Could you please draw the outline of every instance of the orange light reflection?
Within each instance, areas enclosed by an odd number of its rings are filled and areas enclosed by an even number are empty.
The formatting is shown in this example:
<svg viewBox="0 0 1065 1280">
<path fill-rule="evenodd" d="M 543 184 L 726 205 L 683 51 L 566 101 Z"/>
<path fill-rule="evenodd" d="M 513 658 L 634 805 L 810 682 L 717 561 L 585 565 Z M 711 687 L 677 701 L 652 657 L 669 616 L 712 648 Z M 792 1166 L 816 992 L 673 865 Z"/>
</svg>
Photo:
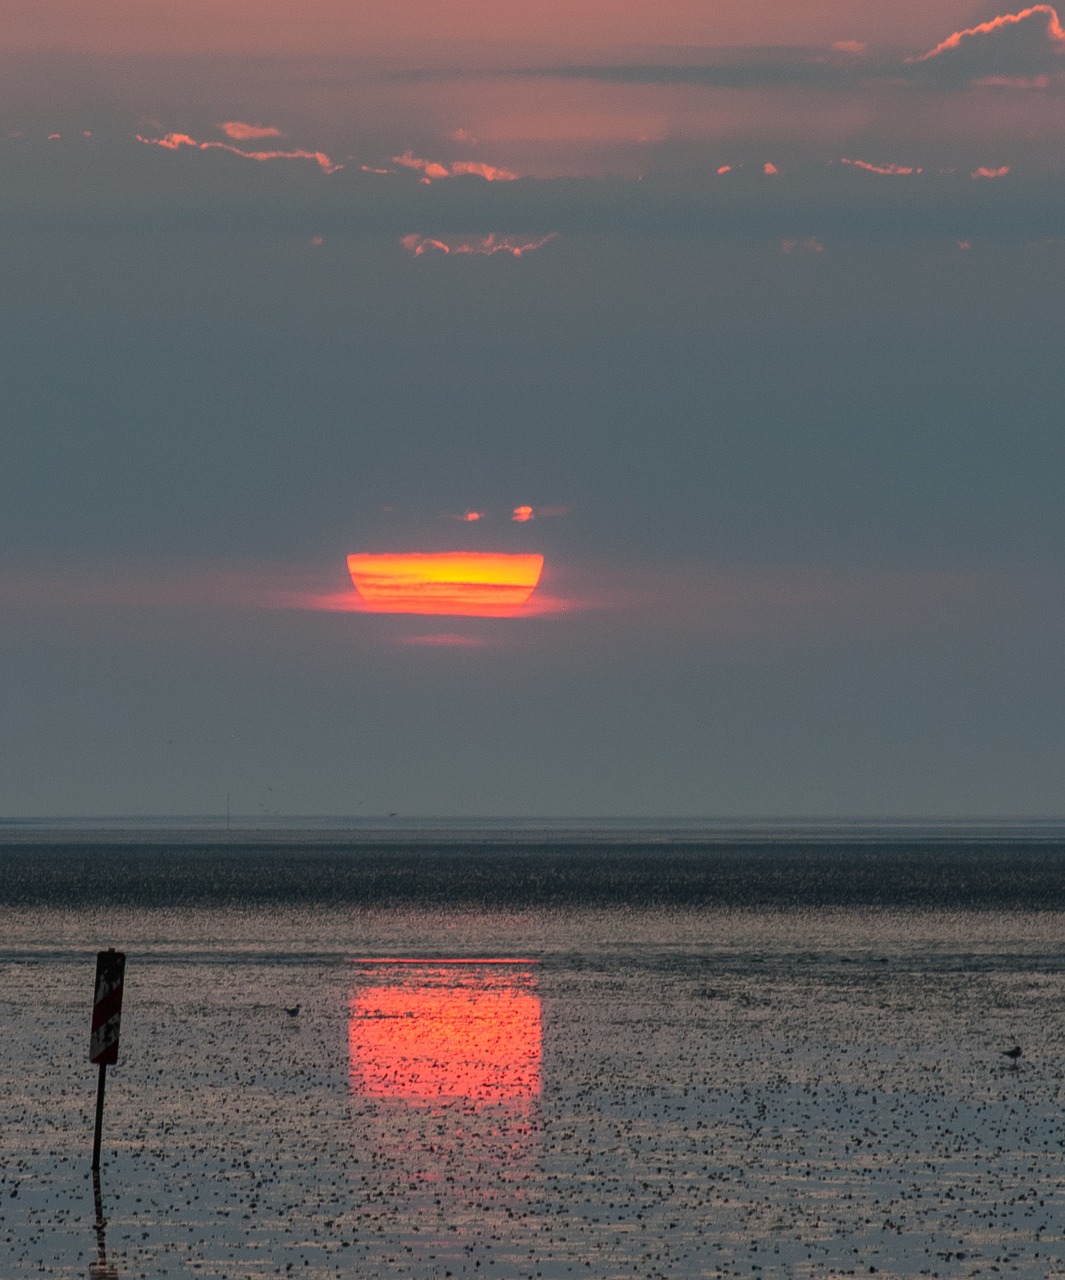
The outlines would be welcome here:
<svg viewBox="0 0 1065 1280">
<path fill-rule="evenodd" d="M 518 967 L 506 962 L 408 961 L 377 963 L 374 968 L 396 967 L 388 977 L 357 990 L 350 1003 L 349 1042 L 352 1087 L 356 1093 L 374 1099 L 402 1101 L 415 1106 L 429 1106 L 457 1099 L 474 1106 L 534 1099 L 541 1093 L 541 1007 L 529 961 Z"/>
</svg>

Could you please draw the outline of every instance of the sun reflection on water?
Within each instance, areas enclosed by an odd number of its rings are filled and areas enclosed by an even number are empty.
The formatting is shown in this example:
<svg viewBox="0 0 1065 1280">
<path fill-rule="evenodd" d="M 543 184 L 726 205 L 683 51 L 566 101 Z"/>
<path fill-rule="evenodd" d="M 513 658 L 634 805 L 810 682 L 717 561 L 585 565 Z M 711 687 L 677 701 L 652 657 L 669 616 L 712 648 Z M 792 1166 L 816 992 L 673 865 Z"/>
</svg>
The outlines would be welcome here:
<svg viewBox="0 0 1065 1280">
<path fill-rule="evenodd" d="M 541 1102 L 542 1019 L 535 960 L 401 960 L 356 960 L 356 977 L 349 1001 L 349 1065 L 355 1145 L 367 1180 L 397 1205 L 397 1230 L 406 1256 L 462 1273 L 475 1249 L 493 1246 L 494 1262 L 515 1262 L 533 1246 L 538 1204 L 543 1196 Z"/>
<path fill-rule="evenodd" d="M 351 998 L 349 1029 L 351 1081 L 354 1092 L 365 1097 L 396 1100 L 427 1107 L 447 1099 L 461 1099 L 473 1106 L 538 1098 L 541 1088 L 541 1010 L 533 961 L 358 961 L 362 979 Z"/>
</svg>

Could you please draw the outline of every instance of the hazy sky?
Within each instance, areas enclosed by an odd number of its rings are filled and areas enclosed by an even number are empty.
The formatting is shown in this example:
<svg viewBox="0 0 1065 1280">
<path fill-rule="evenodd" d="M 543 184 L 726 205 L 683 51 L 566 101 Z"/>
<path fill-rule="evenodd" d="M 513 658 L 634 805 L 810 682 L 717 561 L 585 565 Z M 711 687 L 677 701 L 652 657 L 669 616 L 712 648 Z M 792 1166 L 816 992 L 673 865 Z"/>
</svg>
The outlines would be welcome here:
<svg viewBox="0 0 1065 1280">
<path fill-rule="evenodd" d="M 531 7 L 471 0 L 354 5 L 347 0 L 53 0 L 0 7 L 0 352 L 4 406 L 0 443 L 0 816 L 219 813 L 273 814 L 530 815 L 1044 815 L 1065 813 L 1063 445 L 1065 234 L 1065 31 L 1049 5 L 1011 11 L 984 3 L 738 3 L 560 0 Z M 348 554 L 455 550 L 542 553 L 546 566 L 531 609 L 503 619 L 359 613 Z"/>
</svg>

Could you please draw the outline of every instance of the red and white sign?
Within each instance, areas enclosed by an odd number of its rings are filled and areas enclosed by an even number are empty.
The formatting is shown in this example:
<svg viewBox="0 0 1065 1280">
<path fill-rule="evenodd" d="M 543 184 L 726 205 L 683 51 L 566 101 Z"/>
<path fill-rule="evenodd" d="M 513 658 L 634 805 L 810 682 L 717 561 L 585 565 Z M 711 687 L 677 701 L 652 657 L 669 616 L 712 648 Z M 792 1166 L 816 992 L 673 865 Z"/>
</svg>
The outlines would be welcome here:
<svg viewBox="0 0 1065 1280">
<path fill-rule="evenodd" d="M 112 1065 L 117 1063 L 125 960 L 125 953 L 110 950 L 98 952 L 90 1045 L 90 1063 Z"/>
</svg>

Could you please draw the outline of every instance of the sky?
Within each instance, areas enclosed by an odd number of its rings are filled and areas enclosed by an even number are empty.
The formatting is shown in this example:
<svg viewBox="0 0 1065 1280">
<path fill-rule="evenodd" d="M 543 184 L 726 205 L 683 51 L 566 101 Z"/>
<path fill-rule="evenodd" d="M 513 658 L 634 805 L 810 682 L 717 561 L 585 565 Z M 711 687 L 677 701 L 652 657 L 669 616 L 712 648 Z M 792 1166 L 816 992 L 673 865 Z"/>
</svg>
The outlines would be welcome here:
<svg viewBox="0 0 1065 1280">
<path fill-rule="evenodd" d="M 108 815 L 280 815 L 751 817 L 1026 817 L 1065 813 L 1062 289 L 1065 276 L 1065 31 L 1053 7 L 925 0 L 921 3 L 550 0 L 534 7 L 469 0 L 399 0 L 384 7 L 327 0 L 45 0 L 0 6 L 0 671 L 0 819 Z M 453 600 L 450 577 L 432 611 L 359 592 L 347 558 L 417 555 L 467 567 L 519 556 L 541 576 L 497 607 Z"/>
</svg>

